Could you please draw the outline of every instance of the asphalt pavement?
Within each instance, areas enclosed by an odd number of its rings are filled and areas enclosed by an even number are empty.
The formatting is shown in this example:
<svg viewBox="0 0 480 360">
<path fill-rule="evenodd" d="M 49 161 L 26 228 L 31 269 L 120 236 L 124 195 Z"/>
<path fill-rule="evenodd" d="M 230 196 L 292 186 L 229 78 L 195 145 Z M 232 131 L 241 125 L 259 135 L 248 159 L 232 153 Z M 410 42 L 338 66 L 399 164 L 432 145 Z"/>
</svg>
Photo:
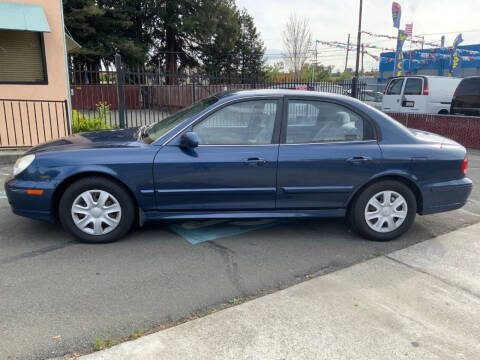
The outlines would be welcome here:
<svg viewBox="0 0 480 360">
<path fill-rule="evenodd" d="M 386 243 L 368 242 L 351 233 L 343 220 L 316 220 L 289 222 L 281 222 L 275 225 L 193 244 L 177 234 L 165 223 L 149 224 L 117 243 L 101 245 L 78 244 L 58 226 L 22 218 L 12 214 L 2 192 L 0 196 L 0 359 L 45 359 L 75 352 L 84 353 L 92 351 L 95 338 L 123 339 L 142 328 L 146 330 L 183 319 L 231 303 L 242 297 L 258 295 L 301 282 L 313 274 L 325 274 L 382 254 L 388 253 L 445 233 L 480 221 L 480 188 L 475 186 L 468 204 L 462 209 L 452 212 L 422 217 L 418 216 L 412 229 L 400 239 Z M 476 184 L 480 184 L 480 151 L 471 150 L 469 154 L 470 163 L 469 176 Z M 1 166 L 0 181 L 10 172 L 11 168 Z"/>
</svg>

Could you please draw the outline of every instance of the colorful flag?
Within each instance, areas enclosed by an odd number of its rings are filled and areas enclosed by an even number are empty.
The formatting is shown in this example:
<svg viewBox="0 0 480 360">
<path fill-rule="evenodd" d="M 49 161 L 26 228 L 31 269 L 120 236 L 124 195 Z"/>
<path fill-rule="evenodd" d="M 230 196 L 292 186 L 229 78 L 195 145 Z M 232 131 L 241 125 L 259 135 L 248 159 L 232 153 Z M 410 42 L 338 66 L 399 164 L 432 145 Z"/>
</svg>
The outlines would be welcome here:
<svg viewBox="0 0 480 360">
<path fill-rule="evenodd" d="M 401 10 L 401 6 L 397 2 L 393 2 L 392 5 L 392 10 L 393 26 L 398 29 L 400 28 Z"/>
<path fill-rule="evenodd" d="M 413 31 L 413 23 L 411 24 L 406 24 L 405 27 L 405 31 L 408 37 L 412 37 Z"/>
<path fill-rule="evenodd" d="M 401 76 L 404 74 L 404 70 L 403 66 L 404 64 L 403 47 L 404 43 L 407 38 L 407 33 L 403 30 L 399 30 L 398 34 L 397 47 L 394 66 L 394 76 Z"/>
<path fill-rule="evenodd" d="M 463 42 L 462 34 L 459 34 L 455 39 L 453 44 L 451 57 L 450 58 L 449 70 L 448 75 L 450 77 L 454 76 L 454 74 L 458 73 L 460 60 L 461 60 L 458 54 L 458 49 L 457 51 L 458 45 L 462 42 Z"/>
</svg>

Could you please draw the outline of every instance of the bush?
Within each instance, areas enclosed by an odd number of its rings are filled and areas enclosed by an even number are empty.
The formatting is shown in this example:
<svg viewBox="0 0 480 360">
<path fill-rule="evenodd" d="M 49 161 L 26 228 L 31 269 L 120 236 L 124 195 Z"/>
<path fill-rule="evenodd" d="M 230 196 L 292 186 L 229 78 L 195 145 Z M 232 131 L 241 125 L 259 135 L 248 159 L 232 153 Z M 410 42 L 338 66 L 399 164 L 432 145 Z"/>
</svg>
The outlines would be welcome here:
<svg viewBox="0 0 480 360">
<path fill-rule="evenodd" d="M 77 110 L 72 110 L 73 116 L 73 133 L 97 130 L 106 130 L 115 128 L 109 124 L 110 116 L 110 109 L 108 104 L 100 102 L 96 105 L 95 118 L 91 118 L 87 116 L 79 114 Z"/>
</svg>

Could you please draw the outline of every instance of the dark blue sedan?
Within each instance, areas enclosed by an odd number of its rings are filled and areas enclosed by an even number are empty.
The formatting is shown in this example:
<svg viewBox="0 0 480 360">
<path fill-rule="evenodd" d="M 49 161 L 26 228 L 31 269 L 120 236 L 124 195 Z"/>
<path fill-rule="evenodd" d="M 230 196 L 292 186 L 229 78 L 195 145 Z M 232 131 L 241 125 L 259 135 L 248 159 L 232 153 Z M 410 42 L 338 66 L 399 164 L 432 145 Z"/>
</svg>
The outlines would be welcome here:
<svg viewBox="0 0 480 360">
<path fill-rule="evenodd" d="M 121 238 L 135 225 L 150 220 L 175 219 L 348 217 L 353 229 L 368 239 L 385 241 L 398 237 L 410 228 L 417 213 L 423 215 L 458 209 L 465 204 L 472 188 L 472 181 L 465 176 L 468 161 L 465 148 L 453 141 L 430 133 L 408 129 L 380 111 L 349 97 L 311 92 L 282 90 L 224 92 L 203 100 L 151 126 L 132 129 L 89 132 L 43 144 L 32 149 L 15 164 L 13 177 L 6 181 L 6 192 L 14 213 L 40 220 L 58 221 L 79 240 L 90 242 L 108 242 Z"/>
</svg>

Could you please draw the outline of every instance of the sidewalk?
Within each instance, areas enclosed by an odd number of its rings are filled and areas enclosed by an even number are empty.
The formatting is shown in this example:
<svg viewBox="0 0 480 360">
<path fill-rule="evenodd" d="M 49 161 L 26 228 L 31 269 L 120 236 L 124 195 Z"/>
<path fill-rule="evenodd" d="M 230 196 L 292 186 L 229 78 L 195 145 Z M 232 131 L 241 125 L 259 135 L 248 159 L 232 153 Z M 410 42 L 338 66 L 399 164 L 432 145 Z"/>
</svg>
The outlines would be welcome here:
<svg viewBox="0 0 480 360">
<path fill-rule="evenodd" d="M 480 223 L 375 259 L 313 279 L 292 287 L 178 326 L 80 358 L 84 360 L 161 359 L 389 359 L 480 359 Z"/>
</svg>

